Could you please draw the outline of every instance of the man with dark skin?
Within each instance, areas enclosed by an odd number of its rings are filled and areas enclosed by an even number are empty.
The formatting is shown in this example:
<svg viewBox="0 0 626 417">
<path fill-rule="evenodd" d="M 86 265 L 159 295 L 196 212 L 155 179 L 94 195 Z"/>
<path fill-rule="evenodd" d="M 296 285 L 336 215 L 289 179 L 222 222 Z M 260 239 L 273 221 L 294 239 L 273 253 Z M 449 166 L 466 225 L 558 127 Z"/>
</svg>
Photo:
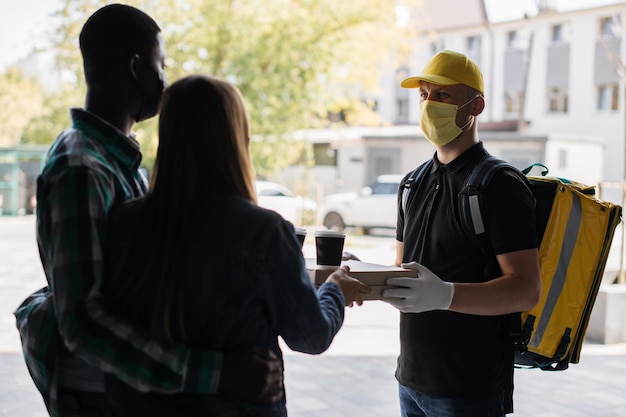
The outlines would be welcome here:
<svg viewBox="0 0 626 417">
<path fill-rule="evenodd" d="M 37 197 L 37 239 L 48 286 L 29 296 L 15 312 L 27 366 L 51 416 L 107 416 L 109 412 L 105 399 L 102 372 L 112 373 L 136 390 L 166 393 L 187 392 L 213 393 L 266 404 L 275 403 L 282 395 L 282 369 L 275 355 L 268 350 L 250 346 L 227 352 L 206 351 L 156 341 L 147 331 L 135 328 L 111 315 L 103 304 L 100 289 L 106 274 L 103 255 L 107 240 L 107 220 L 111 208 L 122 201 L 143 195 L 147 189 L 147 181 L 138 170 L 141 159 L 140 147 L 131 131 L 135 123 L 157 115 L 162 93 L 167 83 L 164 73 L 166 55 L 160 29 L 154 20 L 139 10 L 130 6 L 113 4 L 96 11 L 83 26 L 80 37 L 87 89 L 84 109 L 71 109 L 72 127 L 64 131 L 52 145 L 38 182 Z"/>
</svg>

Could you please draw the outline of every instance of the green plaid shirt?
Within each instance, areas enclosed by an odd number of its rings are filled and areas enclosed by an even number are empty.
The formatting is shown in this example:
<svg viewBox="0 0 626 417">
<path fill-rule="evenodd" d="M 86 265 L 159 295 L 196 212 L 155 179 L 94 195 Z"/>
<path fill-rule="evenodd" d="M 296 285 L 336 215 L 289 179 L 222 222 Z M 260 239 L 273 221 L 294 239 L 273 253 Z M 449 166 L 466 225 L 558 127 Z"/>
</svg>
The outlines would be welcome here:
<svg viewBox="0 0 626 417">
<path fill-rule="evenodd" d="M 15 312 L 27 367 L 52 416 L 58 416 L 55 365 L 61 349 L 67 348 L 81 359 L 102 371 L 112 373 L 137 390 L 167 393 L 186 392 L 215 393 L 218 385 L 222 357 L 221 353 L 189 349 L 184 346 L 160 344 L 146 332 L 140 331 L 110 315 L 103 306 L 100 288 L 105 268 L 103 257 L 107 238 L 107 217 L 111 208 L 122 201 L 146 194 L 146 180 L 138 171 L 141 155 L 138 143 L 98 117 L 81 109 L 71 109 L 72 127 L 64 131 L 51 146 L 37 185 L 37 238 L 40 255 L 48 285 L 27 298 Z"/>
</svg>

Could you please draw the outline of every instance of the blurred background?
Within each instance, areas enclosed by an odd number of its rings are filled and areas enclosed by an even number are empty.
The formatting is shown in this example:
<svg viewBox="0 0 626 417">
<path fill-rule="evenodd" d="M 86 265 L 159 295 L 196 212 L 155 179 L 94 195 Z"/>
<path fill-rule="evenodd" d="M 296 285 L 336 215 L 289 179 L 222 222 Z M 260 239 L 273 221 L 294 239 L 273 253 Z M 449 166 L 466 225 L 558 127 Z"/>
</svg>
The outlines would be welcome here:
<svg viewBox="0 0 626 417">
<path fill-rule="evenodd" d="M 168 56 L 167 73 L 170 82 L 190 73 L 205 73 L 227 79 L 239 87 L 246 100 L 253 131 L 252 154 L 258 178 L 278 183 L 297 196 L 317 202 L 315 215 L 293 218 L 298 223 L 324 224 L 324 197 L 328 194 L 365 191 L 383 175 L 404 174 L 432 155 L 433 148 L 419 130 L 418 97 L 415 91 L 399 88 L 399 80 L 420 72 L 427 61 L 440 50 L 453 49 L 467 54 L 479 64 L 485 76 L 487 107 L 479 119 L 481 136 L 490 152 L 522 168 L 539 161 L 549 166 L 551 174 L 601 186 L 602 197 L 621 204 L 625 152 L 624 24 L 625 2 L 604 0 L 527 0 L 514 2 L 494 0 L 377 0 L 331 1 L 251 0 L 232 2 L 213 0 L 145 0 L 126 2 L 148 11 L 162 26 Z M 0 3 L 0 105 L 4 110 L 0 115 L 0 210 L 7 215 L 31 213 L 34 206 L 34 181 L 49 144 L 69 124 L 68 107 L 82 105 L 85 90 L 77 39 L 86 17 L 108 1 L 88 0 L 26 0 Z M 150 172 L 156 148 L 156 118 L 138 125 L 136 131 L 144 153 L 143 167 Z"/>
</svg>

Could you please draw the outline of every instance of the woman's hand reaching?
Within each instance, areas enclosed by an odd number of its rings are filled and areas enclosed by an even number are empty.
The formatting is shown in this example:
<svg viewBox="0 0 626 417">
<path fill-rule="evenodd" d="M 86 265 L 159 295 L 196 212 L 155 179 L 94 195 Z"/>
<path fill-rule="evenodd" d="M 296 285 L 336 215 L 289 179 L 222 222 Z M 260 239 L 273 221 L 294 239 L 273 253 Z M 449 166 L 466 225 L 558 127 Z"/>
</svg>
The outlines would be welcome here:
<svg viewBox="0 0 626 417">
<path fill-rule="evenodd" d="M 363 293 L 367 294 L 371 292 L 371 288 L 349 275 L 349 267 L 345 265 L 333 272 L 327 279 L 326 282 L 331 282 L 337 284 L 341 289 L 344 296 L 346 307 L 352 307 L 355 303 L 359 306 L 363 305 L 363 300 L 361 296 Z"/>
</svg>

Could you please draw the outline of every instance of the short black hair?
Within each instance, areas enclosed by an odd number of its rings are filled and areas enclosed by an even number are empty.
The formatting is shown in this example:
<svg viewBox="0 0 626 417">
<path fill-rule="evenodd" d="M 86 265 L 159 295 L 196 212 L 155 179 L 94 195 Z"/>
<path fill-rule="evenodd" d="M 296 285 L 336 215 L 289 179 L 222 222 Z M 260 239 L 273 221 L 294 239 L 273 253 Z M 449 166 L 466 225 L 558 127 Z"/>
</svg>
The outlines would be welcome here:
<svg viewBox="0 0 626 417">
<path fill-rule="evenodd" d="M 91 15 L 85 23 L 79 36 L 79 43 L 84 65 L 86 80 L 88 84 L 95 83 L 105 80 L 116 66 L 127 63 L 134 54 L 145 55 L 158 44 L 157 37 L 161 30 L 156 21 L 144 12 L 134 7 L 120 4 L 111 4 L 101 8 Z"/>
</svg>

